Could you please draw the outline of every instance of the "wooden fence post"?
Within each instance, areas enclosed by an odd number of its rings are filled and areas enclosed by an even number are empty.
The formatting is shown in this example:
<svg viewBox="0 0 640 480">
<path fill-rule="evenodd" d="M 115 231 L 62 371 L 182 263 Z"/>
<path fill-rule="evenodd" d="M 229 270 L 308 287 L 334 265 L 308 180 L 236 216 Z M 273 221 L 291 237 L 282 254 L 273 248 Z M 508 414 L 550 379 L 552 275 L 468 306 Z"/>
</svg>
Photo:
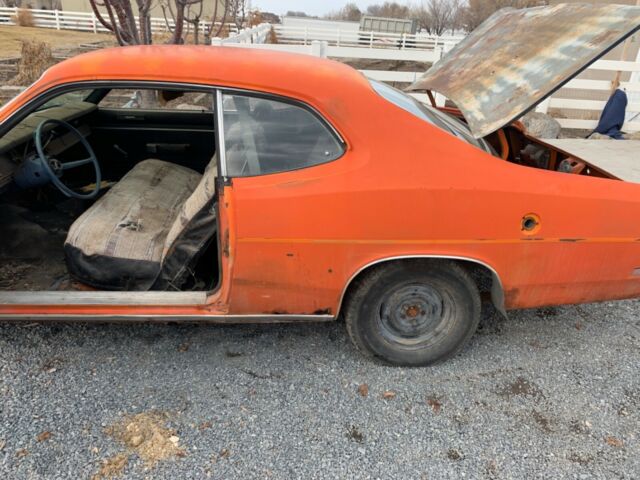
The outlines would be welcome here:
<svg viewBox="0 0 640 480">
<path fill-rule="evenodd" d="M 327 54 L 326 50 L 329 43 L 325 41 L 313 40 L 311 43 L 311 55 L 316 56 L 322 58 L 326 58 Z"/>
<path fill-rule="evenodd" d="M 59 30 L 61 29 L 60 23 L 59 10 L 56 9 L 54 12 L 55 18 L 56 29 Z"/>
</svg>

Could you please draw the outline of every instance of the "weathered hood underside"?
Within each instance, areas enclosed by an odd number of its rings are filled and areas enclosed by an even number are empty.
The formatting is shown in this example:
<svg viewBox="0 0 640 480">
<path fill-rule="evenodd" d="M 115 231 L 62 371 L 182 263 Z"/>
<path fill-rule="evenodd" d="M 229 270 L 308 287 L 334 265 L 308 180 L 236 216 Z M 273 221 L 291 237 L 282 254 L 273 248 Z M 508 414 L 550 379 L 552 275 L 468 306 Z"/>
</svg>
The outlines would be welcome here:
<svg viewBox="0 0 640 480">
<path fill-rule="evenodd" d="M 528 111 L 608 51 L 640 28 L 640 8 L 616 5 L 560 4 L 555 6 L 517 10 L 509 8 L 498 11 L 461 42 L 411 86 L 409 90 L 434 90 L 454 101 L 464 115 L 475 138 L 481 138 L 504 126 Z"/>
</svg>

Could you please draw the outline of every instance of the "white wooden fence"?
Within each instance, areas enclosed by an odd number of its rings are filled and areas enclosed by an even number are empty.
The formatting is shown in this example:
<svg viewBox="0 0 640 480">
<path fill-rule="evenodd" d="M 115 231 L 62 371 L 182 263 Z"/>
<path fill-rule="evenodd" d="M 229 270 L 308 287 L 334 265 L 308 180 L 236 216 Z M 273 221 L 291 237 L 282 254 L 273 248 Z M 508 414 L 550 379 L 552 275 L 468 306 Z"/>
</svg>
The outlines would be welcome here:
<svg viewBox="0 0 640 480">
<path fill-rule="evenodd" d="M 434 50 L 440 49 L 447 51 L 461 40 L 463 36 L 435 36 L 421 33 L 415 34 L 406 34 L 364 31 L 354 31 L 350 29 L 330 29 L 301 27 L 281 25 L 273 25 L 279 44 L 310 44 L 313 40 L 325 41 L 332 46 L 379 48 L 398 49 L 402 50 L 409 49 Z"/>
<path fill-rule="evenodd" d="M 58 30 L 73 30 L 97 33 L 107 33 L 109 32 L 99 21 L 93 12 L 80 12 L 52 10 L 29 9 L 34 21 L 34 26 L 44 28 L 50 28 Z M 168 25 L 164 18 L 151 17 L 151 27 L 152 33 L 165 33 L 169 31 L 169 27 L 172 29 L 174 25 L 173 19 L 168 19 Z M 0 7 L 0 25 L 5 24 L 11 25 L 15 24 L 14 19 L 20 9 L 12 7 Z M 203 34 L 210 25 L 210 22 L 203 21 L 198 28 L 202 29 Z M 232 34 L 236 34 L 238 30 L 235 24 L 229 23 L 227 26 Z"/>
</svg>

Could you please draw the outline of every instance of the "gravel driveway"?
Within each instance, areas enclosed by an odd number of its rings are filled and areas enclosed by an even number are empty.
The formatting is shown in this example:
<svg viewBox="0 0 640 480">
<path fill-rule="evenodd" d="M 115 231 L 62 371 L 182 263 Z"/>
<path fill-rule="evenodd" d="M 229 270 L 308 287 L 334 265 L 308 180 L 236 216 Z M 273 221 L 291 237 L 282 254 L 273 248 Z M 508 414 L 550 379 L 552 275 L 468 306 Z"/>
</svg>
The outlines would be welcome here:
<svg viewBox="0 0 640 480">
<path fill-rule="evenodd" d="M 383 367 L 360 356 L 348 341 L 343 323 L 265 326 L 138 325 L 0 325 L 0 479 L 152 478 L 156 479 L 245 478 L 515 478 L 640 478 L 640 302 L 626 302 L 513 312 L 508 322 L 487 310 L 479 332 L 462 354 L 439 367 L 412 369 Z"/>
</svg>

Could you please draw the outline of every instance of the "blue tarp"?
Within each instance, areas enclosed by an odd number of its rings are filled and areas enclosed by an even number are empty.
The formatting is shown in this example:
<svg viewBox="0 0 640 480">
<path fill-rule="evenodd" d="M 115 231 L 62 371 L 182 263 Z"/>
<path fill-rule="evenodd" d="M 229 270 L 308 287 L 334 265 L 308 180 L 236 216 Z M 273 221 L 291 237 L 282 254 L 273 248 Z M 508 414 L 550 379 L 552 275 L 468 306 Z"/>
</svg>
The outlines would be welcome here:
<svg viewBox="0 0 640 480">
<path fill-rule="evenodd" d="M 627 96 L 625 92 L 619 89 L 617 89 L 608 100 L 602 112 L 598 125 L 595 130 L 595 132 L 605 135 L 607 135 L 615 139 L 623 139 L 621 130 L 625 120 L 625 113 L 628 102 Z"/>
</svg>

